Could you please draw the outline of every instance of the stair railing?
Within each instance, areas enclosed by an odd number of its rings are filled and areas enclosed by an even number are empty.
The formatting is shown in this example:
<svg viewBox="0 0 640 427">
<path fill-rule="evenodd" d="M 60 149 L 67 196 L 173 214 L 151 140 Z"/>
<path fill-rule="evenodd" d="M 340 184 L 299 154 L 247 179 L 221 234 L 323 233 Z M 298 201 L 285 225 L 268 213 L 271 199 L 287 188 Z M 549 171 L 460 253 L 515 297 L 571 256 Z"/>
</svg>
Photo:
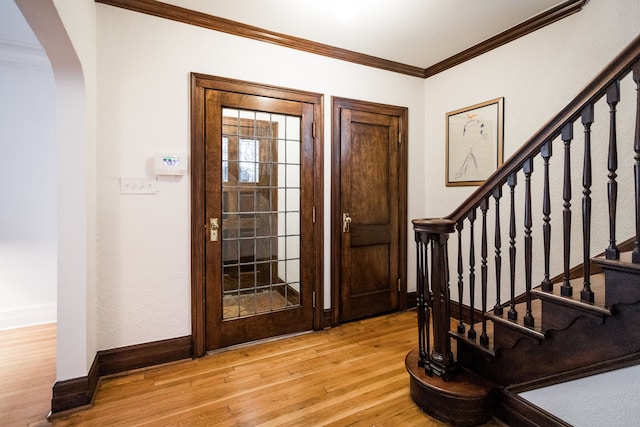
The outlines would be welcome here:
<svg viewBox="0 0 640 427">
<path fill-rule="evenodd" d="M 574 123 L 583 127 L 582 180 L 582 259 L 584 284 L 580 292 L 580 300 L 593 303 L 594 296 L 590 283 L 593 169 L 591 130 L 594 123 L 594 105 L 604 98 L 609 108 L 606 191 L 607 197 L 609 244 L 605 251 L 606 259 L 619 259 L 620 253 L 617 244 L 618 156 L 631 156 L 630 152 L 618 152 L 617 106 L 621 98 L 621 81 L 629 75 L 635 84 L 635 128 L 633 132 L 633 170 L 635 217 L 635 243 L 631 258 L 633 263 L 640 263 L 640 35 L 563 109 L 533 136 L 454 211 L 448 217 L 436 219 L 418 219 L 413 221 L 417 248 L 417 301 L 419 340 L 419 366 L 423 367 L 428 375 L 437 375 L 449 381 L 457 369 L 451 348 L 450 326 L 452 314 L 458 318 L 456 332 L 482 348 L 490 346 L 487 331 L 487 302 L 489 274 L 488 231 L 490 206 L 494 205 L 494 273 L 496 302 L 492 309 L 493 315 L 500 316 L 508 306 L 507 320 L 518 323 L 516 307 L 516 290 L 522 277 L 517 275 L 516 266 L 524 263 L 524 300 L 526 308 L 522 322 L 525 328 L 534 328 L 537 324 L 532 312 L 533 260 L 533 232 L 532 179 L 535 162 L 542 162 L 542 249 L 543 271 L 540 287 L 545 292 L 553 292 L 553 284 L 550 279 L 552 236 L 550 160 L 553 154 L 554 142 L 563 143 L 556 151 L 562 155 L 562 260 L 563 278 L 559 293 L 570 297 L 574 291 L 571 283 L 572 203 L 572 150 Z M 508 196 L 508 205 L 504 208 L 508 213 L 508 259 L 509 303 L 501 302 L 502 264 L 501 205 L 504 191 Z M 448 239 L 454 231 L 457 235 L 457 313 L 451 313 Z M 480 282 L 481 308 L 476 308 L 476 224 L 478 208 L 480 212 Z M 519 259 L 517 216 L 523 217 L 524 239 L 524 260 Z M 524 175 L 523 208 L 517 211 L 516 194 L 518 175 Z M 468 262 L 463 257 L 463 233 L 467 222 L 469 233 L 464 239 L 468 246 Z M 465 289 L 468 296 L 468 311 L 463 309 Z M 481 327 L 479 340 L 476 328 Z M 465 275 L 469 276 L 466 290 Z"/>
</svg>

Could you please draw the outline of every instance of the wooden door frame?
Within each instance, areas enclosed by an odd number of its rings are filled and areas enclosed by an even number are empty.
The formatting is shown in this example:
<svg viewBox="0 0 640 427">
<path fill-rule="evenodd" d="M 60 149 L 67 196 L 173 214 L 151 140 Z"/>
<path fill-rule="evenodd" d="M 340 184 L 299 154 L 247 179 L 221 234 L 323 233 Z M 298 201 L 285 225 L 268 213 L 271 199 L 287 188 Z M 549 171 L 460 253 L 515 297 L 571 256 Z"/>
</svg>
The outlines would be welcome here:
<svg viewBox="0 0 640 427">
<path fill-rule="evenodd" d="M 191 73 L 191 151 L 190 155 L 191 165 L 191 295 L 192 353 L 194 357 L 203 357 L 206 353 L 205 271 L 205 244 L 207 237 L 207 224 L 205 198 L 205 90 L 211 89 L 311 104 L 313 108 L 313 131 L 314 181 L 313 202 L 315 213 L 315 221 L 313 225 L 314 241 L 314 265 L 307 268 L 313 268 L 314 282 L 311 287 L 315 295 L 315 303 L 313 309 L 313 330 L 323 329 L 323 291 L 324 227 L 323 212 L 324 200 L 323 95 L 315 93 L 196 73 Z"/>
<path fill-rule="evenodd" d="M 340 187 L 341 165 L 340 153 L 341 131 L 341 109 L 348 109 L 394 116 L 399 118 L 400 131 L 398 157 L 399 174 L 398 179 L 398 187 L 399 209 L 398 213 L 399 253 L 399 264 L 400 286 L 398 304 L 398 311 L 406 311 L 407 301 L 407 224 L 408 148 L 408 108 L 338 97 L 332 97 L 331 178 L 331 265 L 330 269 L 331 281 L 331 326 L 337 326 L 340 322 L 340 261 L 342 256 L 341 241 L 341 198 Z"/>
</svg>

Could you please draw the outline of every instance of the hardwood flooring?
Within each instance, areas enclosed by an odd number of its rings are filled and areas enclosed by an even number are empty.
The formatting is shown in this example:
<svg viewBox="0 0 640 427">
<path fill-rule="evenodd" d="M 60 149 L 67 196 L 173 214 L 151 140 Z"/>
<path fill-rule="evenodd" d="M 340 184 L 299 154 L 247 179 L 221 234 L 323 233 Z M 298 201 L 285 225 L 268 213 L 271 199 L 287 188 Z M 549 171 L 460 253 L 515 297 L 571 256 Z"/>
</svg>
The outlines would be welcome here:
<svg viewBox="0 0 640 427">
<path fill-rule="evenodd" d="M 0 426 L 29 426 L 48 425 L 46 419 L 51 407 L 52 388 L 56 377 L 56 324 L 48 324 L 36 326 L 0 331 Z"/>
<path fill-rule="evenodd" d="M 422 413 L 411 400 L 408 387 L 409 377 L 403 364 L 407 353 L 417 345 L 416 312 L 405 312 L 349 323 L 332 329 L 234 348 L 199 358 L 102 379 L 93 407 L 56 418 L 53 426 L 259 426 L 446 426 Z M 55 329 L 41 332 L 53 336 L 34 339 L 38 342 L 29 344 L 29 335 L 16 342 L 18 348 L 9 351 L 17 361 L 2 361 L 0 382 L 2 386 L 0 424 L 14 426 L 47 425 L 45 418 L 49 407 L 55 367 Z M 31 357 L 29 352 L 44 345 L 53 347 L 37 356 L 43 358 L 32 372 L 14 373 L 11 366 Z M 25 391 L 22 398 L 16 397 L 11 390 L 25 390 L 20 381 L 38 388 L 37 396 Z M 14 382 L 8 384 L 6 378 L 15 378 Z M 3 348 L 6 339 L 0 332 Z M 493 421 L 486 425 L 497 426 Z"/>
</svg>

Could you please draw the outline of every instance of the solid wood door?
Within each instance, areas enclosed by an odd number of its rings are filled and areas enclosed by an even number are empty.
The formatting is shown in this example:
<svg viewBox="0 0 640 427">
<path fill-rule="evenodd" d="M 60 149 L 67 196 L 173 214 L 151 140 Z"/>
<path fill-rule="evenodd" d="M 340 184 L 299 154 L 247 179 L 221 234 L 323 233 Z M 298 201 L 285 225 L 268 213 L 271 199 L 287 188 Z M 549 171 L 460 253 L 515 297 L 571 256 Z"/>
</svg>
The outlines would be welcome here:
<svg viewBox="0 0 640 427">
<path fill-rule="evenodd" d="M 313 329 L 314 234 L 313 225 L 313 143 L 312 130 L 313 108 L 308 104 L 216 90 L 205 90 L 205 200 L 206 218 L 210 218 L 208 239 L 205 245 L 205 291 L 206 351 L 236 344 L 284 334 Z"/>
<path fill-rule="evenodd" d="M 400 139 L 401 117 L 377 112 L 359 110 L 354 108 L 342 108 L 339 113 L 340 127 L 339 156 L 339 210 L 334 217 L 339 228 L 339 255 L 340 321 L 347 321 L 393 311 L 399 309 L 399 297 L 404 284 L 402 279 L 405 273 L 404 258 L 405 254 L 401 218 L 405 216 L 403 204 L 403 182 L 400 171 Z"/>
</svg>

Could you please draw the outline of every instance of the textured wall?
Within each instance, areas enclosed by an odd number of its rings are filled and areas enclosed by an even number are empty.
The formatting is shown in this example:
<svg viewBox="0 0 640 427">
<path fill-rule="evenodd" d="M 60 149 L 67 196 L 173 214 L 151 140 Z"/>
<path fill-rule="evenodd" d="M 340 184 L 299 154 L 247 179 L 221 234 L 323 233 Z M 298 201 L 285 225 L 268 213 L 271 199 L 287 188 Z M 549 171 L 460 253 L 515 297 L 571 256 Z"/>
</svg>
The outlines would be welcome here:
<svg viewBox="0 0 640 427">
<path fill-rule="evenodd" d="M 329 280 L 330 138 L 331 95 L 409 107 L 410 114 L 409 143 L 410 158 L 409 173 L 417 178 L 417 185 L 410 184 L 409 217 L 419 216 L 424 203 L 423 174 L 420 161 L 423 157 L 423 128 L 419 117 L 423 117 L 423 80 L 351 64 L 102 5 L 98 5 L 98 183 L 98 290 L 99 348 L 104 349 L 190 334 L 190 177 L 158 180 L 160 193 L 152 196 L 124 196 L 119 194 L 119 176 L 153 176 L 149 159 L 157 152 L 169 151 L 189 154 L 190 140 L 190 71 L 310 91 L 324 94 L 325 200 L 325 308 L 330 306 Z M 411 261 L 408 271 L 412 272 L 416 265 Z"/>
</svg>

